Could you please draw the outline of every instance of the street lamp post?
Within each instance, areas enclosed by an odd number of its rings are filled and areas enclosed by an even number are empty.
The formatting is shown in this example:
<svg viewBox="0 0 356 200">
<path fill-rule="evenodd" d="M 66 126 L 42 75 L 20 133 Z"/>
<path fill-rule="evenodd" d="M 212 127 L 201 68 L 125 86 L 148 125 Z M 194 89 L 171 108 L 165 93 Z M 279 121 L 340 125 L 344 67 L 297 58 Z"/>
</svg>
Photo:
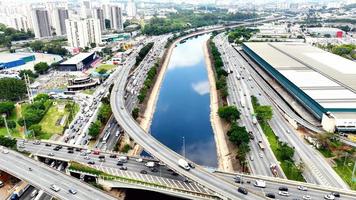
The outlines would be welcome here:
<svg viewBox="0 0 356 200">
<path fill-rule="evenodd" d="M 7 132 L 8 136 L 11 137 L 10 131 L 9 131 L 6 119 L 6 114 L 2 114 L 2 116 L 4 120 L 5 125 Z"/>
</svg>

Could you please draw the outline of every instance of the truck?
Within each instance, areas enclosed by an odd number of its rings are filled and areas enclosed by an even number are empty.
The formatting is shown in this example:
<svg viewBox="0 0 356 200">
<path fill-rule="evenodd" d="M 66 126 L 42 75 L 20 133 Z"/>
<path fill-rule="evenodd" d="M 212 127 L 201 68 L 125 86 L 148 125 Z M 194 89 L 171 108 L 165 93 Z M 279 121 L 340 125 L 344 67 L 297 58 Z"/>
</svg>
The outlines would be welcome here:
<svg viewBox="0 0 356 200">
<path fill-rule="evenodd" d="M 145 166 L 151 168 L 155 166 L 155 162 L 150 161 L 146 163 Z"/>
<path fill-rule="evenodd" d="M 240 101 L 241 107 L 244 108 L 245 106 L 245 100 L 244 96 L 241 96 Z"/>
<path fill-rule="evenodd" d="M 183 159 L 179 159 L 178 161 L 178 165 L 182 168 L 188 171 L 190 170 L 190 167 L 187 161 Z"/>
<path fill-rule="evenodd" d="M 236 73 L 236 76 L 237 80 L 240 80 L 241 78 L 240 74 L 238 73 Z"/>
<path fill-rule="evenodd" d="M 127 162 L 128 158 L 127 156 L 120 156 L 118 159 L 118 161 L 125 163 Z"/>
<path fill-rule="evenodd" d="M 252 122 L 255 126 L 257 123 L 257 119 L 255 114 L 252 114 Z"/>
</svg>

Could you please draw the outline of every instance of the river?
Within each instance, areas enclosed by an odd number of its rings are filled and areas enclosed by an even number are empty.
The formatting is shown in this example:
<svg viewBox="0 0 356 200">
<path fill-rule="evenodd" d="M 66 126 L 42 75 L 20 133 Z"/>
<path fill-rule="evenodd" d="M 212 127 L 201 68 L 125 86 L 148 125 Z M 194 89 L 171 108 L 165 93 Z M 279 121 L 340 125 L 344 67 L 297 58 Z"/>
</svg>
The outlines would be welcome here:
<svg viewBox="0 0 356 200">
<path fill-rule="evenodd" d="M 151 126 L 151 134 L 161 142 L 176 152 L 186 156 L 189 159 L 198 164 L 211 167 L 217 167 L 217 158 L 216 147 L 213 132 L 210 121 L 210 97 L 209 84 L 204 55 L 203 46 L 211 35 L 203 35 L 198 37 L 187 40 L 185 43 L 179 44 L 174 48 L 161 88 Z"/>
</svg>

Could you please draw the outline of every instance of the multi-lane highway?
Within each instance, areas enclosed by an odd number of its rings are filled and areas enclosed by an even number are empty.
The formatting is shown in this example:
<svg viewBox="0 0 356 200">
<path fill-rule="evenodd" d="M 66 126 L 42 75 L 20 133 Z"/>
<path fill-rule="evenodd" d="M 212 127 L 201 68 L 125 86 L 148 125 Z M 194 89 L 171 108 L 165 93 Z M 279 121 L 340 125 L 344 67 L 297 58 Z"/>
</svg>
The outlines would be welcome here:
<svg viewBox="0 0 356 200">
<path fill-rule="evenodd" d="M 115 198 L 99 190 L 65 174 L 50 168 L 31 159 L 27 157 L 14 151 L 10 151 L 7 154 L 1 153 L 0 160 L 0 169 L 9 173 L 17 177 L 30 183 L 34 186 L 43 190 L 47 193 L 53 196 L 63 200 L 72 200 L 93 199 L 114 200 Z M 61 189 L 57 192 L 51 189 L 50 190 L 51 184 L 54 184 Z M 70 188 L 71 189 L 77 190 L 77 194 L 74 195 L 68 192 Z M 29 168 L 33 169 L 30 172 Z"/>
<path fill-rule="evenodd" d="M 295 148 L 297 157 L 297 163 L 302 162 L 306 167 L 304 175 L 305 178 L 308 182 L 315 183 L 327 186 L 331 186 L 341 188 L 349 188 L 346 184 L 336 173 L 322 156 L 322 155 L 309 145 L 300 137 L 296 131 L 283 116 L 278 106 L 272 101 L 270 96 L 274 94 L 269 86 L 243 58 L 228 42 L 226 38 L 220 38 L 223 42 L 222 47 L 226 49 L 227 55 L 232 63 L 233 70 L 235 75 L 234 81 L 237 82 L 236 73 L 245 78 L 239 81 L 249 80 L 245 82 L 246 88 L 250 88 L 250 95 L 256 96 L 261 104 L 273 106 L 272 107 L 274 115 L 273 116 L 269 123 L 272 128 L 281 141 L 286 142 Z M 276 94 L 273 98 L 278 98 Z"/>
</svg>

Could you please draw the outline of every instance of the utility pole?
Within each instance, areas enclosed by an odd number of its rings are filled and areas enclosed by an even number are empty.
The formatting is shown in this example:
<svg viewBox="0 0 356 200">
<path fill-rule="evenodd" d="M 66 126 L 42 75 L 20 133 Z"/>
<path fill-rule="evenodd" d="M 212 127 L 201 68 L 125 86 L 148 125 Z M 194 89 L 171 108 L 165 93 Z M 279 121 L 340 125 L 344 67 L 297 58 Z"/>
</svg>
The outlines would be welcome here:
<svg viewBox="0 0 356 200">
<path fill-rule="evenodd" d="M 183 143 L 183 157 L 185 158 L 186 157 L 185 144 L 185 137 L 184 136 L 182 137 Z"/>
<path fill-rule="evenodd" d="M 25 72 L 24 76 L 26 87 L 29 100 L 29 103 L 32 104 L 33 102 L 33 96 L 32 91 L 30 87 L 30 81 L 29 77 Z"/>
<path fill-rule="evenodd" d="M 3 119 L 4 121 L 8 136 L 11 137 L 11 136 L 7 123 L 6 118 L 6 114 L 2 114 Z"/>
</svg>

